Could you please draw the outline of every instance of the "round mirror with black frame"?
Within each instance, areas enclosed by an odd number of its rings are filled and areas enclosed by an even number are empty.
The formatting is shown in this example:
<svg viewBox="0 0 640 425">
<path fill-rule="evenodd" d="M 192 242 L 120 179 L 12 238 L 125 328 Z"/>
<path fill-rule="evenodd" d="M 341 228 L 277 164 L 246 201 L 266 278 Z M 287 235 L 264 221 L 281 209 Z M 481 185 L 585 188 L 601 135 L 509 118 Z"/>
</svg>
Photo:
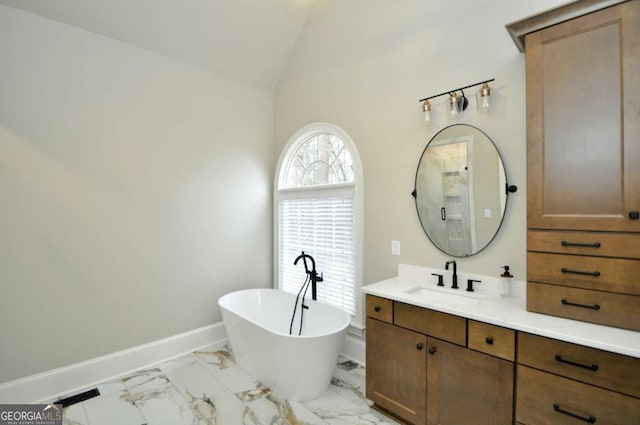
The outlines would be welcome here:
<svg viewBox="0 0 640 425">
<path fill-rule="evenodd" d="M 427 145 L 419 161 L 416 173 L 414 196 L 419 220 L 427 236 L 436 247 L 446 254 L 456 257 L 467 257 L 478 253 L 488 246 L 498 232 L 505 214 L 508 193 L 517 191 L 516 186 L 509 186 L 502 159 L 492 140 L 483 132 L 477 128 L 467 124 L 456 124 L 445 128 L 437 133 Z"/>
</svg>

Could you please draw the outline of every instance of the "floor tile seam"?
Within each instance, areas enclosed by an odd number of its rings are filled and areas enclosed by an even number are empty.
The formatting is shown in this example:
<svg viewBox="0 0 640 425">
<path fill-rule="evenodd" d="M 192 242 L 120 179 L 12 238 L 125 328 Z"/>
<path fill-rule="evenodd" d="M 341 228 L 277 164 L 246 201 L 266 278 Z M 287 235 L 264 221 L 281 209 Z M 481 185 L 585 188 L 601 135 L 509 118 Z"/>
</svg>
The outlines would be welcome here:
<svg viewBox="0 0 640 425">
<path fill-rule="evenodd" d="M 201 369 L 205 371 L 205 373 L 211 377 L 217 382 L 221 384 L 225 389 L 228 389 L 222 380 L 218 377 L 216 373 L 212 372 L 205 364 L 212 365 L 197 357 L 199 356 L 194 356 L 196 360 L 196 362 Z"/>
<path fill-rule="evenodd" d="M 119 393 L 121 394 L 117 397 L 118 401 L 134 408 L 137 413 L 142 420 L 142 423 L 139 425 L 144 425 L 147 421 L 141 409 L 135 402 L 129 400 L 133 399 L 131 394 L 126 387 L 120 390 L 112 393 L 101 398 L 96 398 L 88 400 L 82 403 L 84 404 L 85 416 L 87 421 L 87 425 L 91 425 L 91 416 L 87 410 L 87 407 L 92 404 L 97 404 L 100 402 L 105 403 L 109 397 L 115 397 Z M 123 398 L 124 392 L 129 396 L 125 399 Z"/>
<path fill-rule="evenodd" d="M 71 406 L 76 406 L 78 407 L 76 408 L 81 408 L 82 414 L 84 421 L 82 425 L 90 425 L 87 413 L 84 404 L 87 400 L 84 401 L 76 404 Z M 68 408 L 63 408 L 62 415 L 63 413 L 63 419 L 65 416 L 65 414 L 67 410 L 70 406 L 66 407 Z M 74 420 L 74 424 L 76 423 Z M 64 424 L 64 419 L 63 421 Z"/>
<path fill-rule="evenodd" d="M 144 421 L 141 425 L 145 425 L 149 423 L 149 421 L 145 415 L 141 405 L 142 400 L 137 400 L 136 397 L 139 393 L 131 392 L 132 388 L 128 387 L 123 379 L 122 379 L 124 387 L 123 389 L 104 395 L 102 399 L 103 400 L 110 396 L 114 396 L 115 394 L 120 393 L 118 399 L 123 403 L 133 406 Z M 86 407 L 85 403 L 99 402 L 101 397 L 98 397 L 82 402 L 88 424 L 86 425 L 91 425 L 89 416 L 86 412 Z M 167 380 L 175 389 L 174 393 L 178 393 L 181 398 L 184 402 L 186 406 L 190 406 L 188 400 L 183 396 L 175 385 L 169 381 L 167 376 L 162 372 L 167 379 Z M 154 368 L 151 369 L 147 368 L 143 370 L 130 373 L 129 375 L 139 374 L 141 372 L 156 369 Z M 161 391 L 166 396 L 162 398 L 169 398 L 169 391 Z M 140 393 L 143 393 L 158 387 L 153 387 L 150 389 L 146 389 Z"/>
<path fill-rule="evenodd" d="M 221 367 L 223 362 L 221 360 L 221 365 L 219 366 L 215 364 L 208 362 L 199 356 L 194 354 L 194 356 L 199 364 L 211 375 L 215 377 L 221 372 L 229 368 L 230 367 Z M 230 363 L 237 366 L 237 364 L 234 359 L 230 359 Z M 214 371 L 212 371 L 213 368 L 217 369 Z"/>
<path fill-rule="evenodd" d="M 219 390 L 211 394 L 203 394 L 203 398 L 198 396 L 191 393 L 188 388 L 186 388 L 173 380 L 170 374 L 165 371 L 161 369 L 167 378 L 169 382 L 173 384 L 177 388 L 180 393 L 186 393 L 191 397 L 195 399 L 203 399 L 204 396 L 209 399 L 218 395 L 226 391 L 231 392 L 228 387 L 224 385 L 224 383 L 213 374 L 207 370 L 208 369 L 198 362 L 188 366 L 196 365 L 207 374 L 207 379 L 212 379 L 219 384 L 220 388 Z M 189 402 L 188 398 L 186 402 Z"/>
</svg>

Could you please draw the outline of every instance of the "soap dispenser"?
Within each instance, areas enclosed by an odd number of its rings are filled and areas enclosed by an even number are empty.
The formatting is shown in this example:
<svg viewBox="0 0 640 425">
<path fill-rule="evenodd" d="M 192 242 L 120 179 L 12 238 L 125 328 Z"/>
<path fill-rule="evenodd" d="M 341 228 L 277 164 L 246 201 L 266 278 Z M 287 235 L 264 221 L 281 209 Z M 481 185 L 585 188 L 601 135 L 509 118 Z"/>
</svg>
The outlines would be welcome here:
<svg viewBox="0 0 640 425">
<path fill-rule="evenodd" d="M 500 276 L 502 280 L 502 287 L 501 296 L 507 298 L 511 298 L 515 296 L 513 284 L 513 275 L 510 273 L 508 265 L 503 266 L 504 272 Z"/>
</svg>

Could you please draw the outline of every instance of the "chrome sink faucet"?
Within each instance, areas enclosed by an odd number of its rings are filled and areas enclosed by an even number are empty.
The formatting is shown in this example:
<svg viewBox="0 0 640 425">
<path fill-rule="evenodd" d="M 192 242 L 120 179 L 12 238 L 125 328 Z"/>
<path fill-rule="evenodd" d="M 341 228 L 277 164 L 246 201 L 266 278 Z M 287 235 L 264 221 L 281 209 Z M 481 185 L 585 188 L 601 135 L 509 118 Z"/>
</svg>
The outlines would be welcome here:
<svg viewBox="0 0 640 425">
<path fill-rule="evenodd" d="M 453 263 L 452 282 L 452 289 L 458 289 L 457 278 L 457 265 L 455 260 L 450 260 L 445 263 L 445 270 L 449 270 L 449 265 Z"/>
</svg>

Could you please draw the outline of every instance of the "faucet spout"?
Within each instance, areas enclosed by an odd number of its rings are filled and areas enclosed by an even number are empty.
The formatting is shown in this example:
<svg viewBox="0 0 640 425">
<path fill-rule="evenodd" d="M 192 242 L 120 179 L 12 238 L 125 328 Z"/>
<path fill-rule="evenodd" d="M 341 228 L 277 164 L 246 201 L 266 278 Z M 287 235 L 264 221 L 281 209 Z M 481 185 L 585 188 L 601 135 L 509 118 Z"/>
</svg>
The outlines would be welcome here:
<svg viewBox="0 0 640 425">
<path fill-rule="evenodd" d="M 452 276 L 452 289 L 458 289 L 457 278 L 457 265 L 455 260 L 450 260 L 445 263 L 445 270 L 449 270 L 449 265 L 451 264 L 453 265 Z"/>
<path fill-rule="evenodd" d="M 309 277 L 311 283 L 312 289 L 312 300 L 317 301 L 317 282 L 323 282 L 323 275 L 318 276 L 317 272 L 314 258 L 310 255 L 306 254 L 303 250 L 301 254 L 294 261 L 294 265 L 297 265 L 298 261 L 302 259 L 305 267 L 305 271 Z M 309 259 L 311 263 L 311 270 L 307 263 L 307 259 Z"/>
</svg>

